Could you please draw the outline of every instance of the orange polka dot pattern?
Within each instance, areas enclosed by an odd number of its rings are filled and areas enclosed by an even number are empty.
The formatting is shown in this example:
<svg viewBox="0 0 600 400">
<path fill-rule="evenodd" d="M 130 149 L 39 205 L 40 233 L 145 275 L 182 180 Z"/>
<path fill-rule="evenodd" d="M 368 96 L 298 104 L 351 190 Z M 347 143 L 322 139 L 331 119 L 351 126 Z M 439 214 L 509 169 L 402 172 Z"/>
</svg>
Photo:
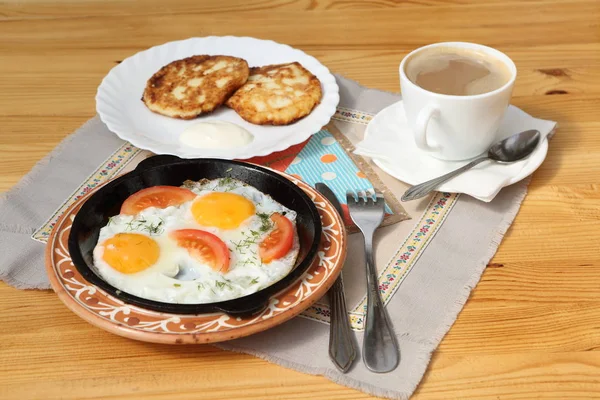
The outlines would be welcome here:
<svg viewBox="0 0 600 400">
<path fill-rule="evenodd" d="M 324 163 L 331 163 L 336 161 L 337 159 L 337 157 L 333 154 L 326 154 L 321 157 L 321 161 Z"/>
<path fill-rule="evenodd" d="M 321 130 L 315 134 L 287 168 L 285 172 L 313 186 L 318 182 L 326 183 L 333 191 L 341 202 L 345 204 L 345 194 L 347 189 L 368 190 L 374 188 L 365 173 L 361 171 L 335 138 L 327 130 Z M 389 208 L 385 211 L 391 212 Z"/>
</svg>

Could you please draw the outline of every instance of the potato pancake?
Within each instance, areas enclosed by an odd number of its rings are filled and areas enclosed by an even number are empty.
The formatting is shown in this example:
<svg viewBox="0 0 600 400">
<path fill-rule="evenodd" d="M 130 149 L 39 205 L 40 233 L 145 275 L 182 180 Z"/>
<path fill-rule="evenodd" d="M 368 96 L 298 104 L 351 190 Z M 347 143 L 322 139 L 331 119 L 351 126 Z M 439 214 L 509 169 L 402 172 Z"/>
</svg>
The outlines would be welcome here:
<svg viewBox="0 0 600 400">
<path fill-rule="evenodd" d="M 288 125 L 310 114 L 314 107 L 320 103 L 322 94 L 320 80 L 297 62 L 291 63 L 251 68 L 248 80 L 236 93 L 227 100 L 226 105 L 232 108 L 246 121 L 260 125 Z"/>
<path fill-rule="evenodd" d="M 211 112 L 221 105 L 238 89 L 246 82 L 249 76 L 249 70 L 247 62 L 240 58 L 219 55 L 215 56 L 203 55 L 198 55 L 174 61 L 164 66 L 148 80 L 142 99 L 146 106 L 153 112 L 174 118 L 187 119 L 192 119 L 202 114 Z"/>
</svg>

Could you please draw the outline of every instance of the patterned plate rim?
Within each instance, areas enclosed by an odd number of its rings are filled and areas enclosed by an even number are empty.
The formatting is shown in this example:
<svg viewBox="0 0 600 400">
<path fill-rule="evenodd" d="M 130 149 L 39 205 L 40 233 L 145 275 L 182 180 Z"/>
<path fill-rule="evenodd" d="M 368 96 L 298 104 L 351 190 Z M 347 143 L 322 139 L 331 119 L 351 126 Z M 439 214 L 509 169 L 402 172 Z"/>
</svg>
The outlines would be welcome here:
<svg viewBox="0 0 600 400">
<path fill-rule="evenodd" d="M 279 171 L 275 171 L 285 177 L 304 190 L 317 207 L 323 223 L 323 236 L 317 256 L 307 272 L 295 283 L 272 297 L 266 310 L 250 318 L 235 318 L 223 313 L 215 313 L 198 316 L 160 313 L 124 303 L 86 281 L 79 274 L 70 261 L 66 244 L 72 220 L 76 212 L 83 204 L 99 187 L 71 206 L 58 221 L 49 238 L 46 248 L 46 269 L 53 289 L 67 308 L 86 321 L 109 332 L 132 339 L 149 342 L 172 344 L 197 343 L 213 343 L 247 336 L 278 325 L 296 316 L 311 306 L 323 296 L 331 286 L 341 271 L 345 260 L 347 240 L 344 226 L 338 215 L 327 200 L 307 184 Z M 310 283 L 319 274 L 324 274 L 320 281 Z M 107 299 L 106 303 L 97 299 Z M 146 321 L 139 317 L 147 317 Z M 66 267 L 60 268 L 66 262 Z"/>
</svg>

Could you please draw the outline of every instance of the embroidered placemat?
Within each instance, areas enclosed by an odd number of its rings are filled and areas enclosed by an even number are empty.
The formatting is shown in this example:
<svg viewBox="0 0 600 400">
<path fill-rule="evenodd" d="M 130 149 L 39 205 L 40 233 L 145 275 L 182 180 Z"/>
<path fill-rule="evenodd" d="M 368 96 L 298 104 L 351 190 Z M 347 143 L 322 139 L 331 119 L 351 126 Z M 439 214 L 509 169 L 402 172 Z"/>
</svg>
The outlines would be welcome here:
<svg viewBox="0 0 600 400">
<path fill-rule="evenodd" d="M 364 88 L 353 82 L 337 76 L 341 98 L 340 106 L 331 123 L 306 142 L 267 158 L 257 158 L 252 161 L 298 175 L 309 183 L 324 181 L 332 187 L 341 201 L 348 186 L 358 189 L 376 188 L 385 192 L 388 206 L 387 226 L 378 230 L 375 240 L 380 290 L 392 318 L 401 348 L 402 358 L 399 368 L 388 374 L 372 374 L 359 360 L 347 375 L 340 374 L 330 362 L 327 353 L 329 309 L 326 299 L 322 299 L 297 318 L 271 330 L 246 338 L 219 344 L 221 348 L 249 353 L 304 372 L 323 375 L 336 382 L 377 395 L 400 399 L 409 397 L 423 376 L 431 355 L 453 322 L 513 219 L 526 192 L 526 181 L 506 188 L 490 203 L 485 204 L 468 197 L 439 192 L 427 198 L 399 205 L 396 200 L 407 187 L 352 152 L 354 144 L 361 140 L 367 123 L 375 113 L 399 99 L 398 95 Z M 132 169 L 150 154 L 118 139 L 95 117 L 64 141 L 52 154 L 42 161 L 14 188 L 0 198 L 0 250 L 4 256 L 0 269 L 0 278 L 19 288 L 48 288 L 43 263 L 44 242 L 57 218 L 71 202 L 106 180 Z M 348 259 L 343 272 L 352 326 L 361 344 L 364 320 L 366 287 L 362 238 L 360 234 L 349 235 Z"/>
<path fill-rule="evenodd" d="M 384 193 L 387 212 L 382 226 L 387 226 L 410 218 L 393 193 L 381 180 L 375 171 L 363 158 L 352 153 L 354 146 L 339 130 L 335 124 L 331 123 L 305 142 L 284 151 L 247 160 L 289 173 L 313 186 L 318 182 L 327 182 L 342 204 L 349 233 L 358 232 L 348 216 L 345 193 L 348 188 L 361 189 L 368 191 L 377 190 Z M 379 249 L 377 257 L 386 268 L 381 268 L 381 289 L 384 302 L 388 301 L 422 249 L 426 247 L 428 237 L 432 237 L 439 224 L 434 224 L 433 212 L 438 212 L 445 203 L 447 194 L 438 194 L 428 206 L 417 226 L 407 225 L 397 227 L 387 235 L 391 238 L 408 235 L 399 249 L 397 240 L 389 240 Z M 124 141 L 121 146 L 97 167 L 68 197 L 30 237 L 34 240 L 45 243 L 56 223 L 64 212 L 75 202 L 101 184 L 133 169 L 143 160 L 155 154 L 135 147 Z M 362 331 L 366 307 L 366 293 L 363 281 L 349 281 L 346 288 L 349 301 L 357 304 L 349 311 L 353 329 Z M 324 301 L 320 301 L 300 315 L 323 322 L 329 322 L 329 305 Z M 349 240 L 356 243 L 352 248 L 361 249 L 361 236 Z M 348 117 L 340 118 L 336 116 L 334 120 L 358 123 Z M 357 255 L 356 264 L 361 275 L 360 261 L 361 257 Z M 113 135 L 107 131 L 106 135 Z M 424 223 L 423 218 L 429 221 Z"/>
</svg>

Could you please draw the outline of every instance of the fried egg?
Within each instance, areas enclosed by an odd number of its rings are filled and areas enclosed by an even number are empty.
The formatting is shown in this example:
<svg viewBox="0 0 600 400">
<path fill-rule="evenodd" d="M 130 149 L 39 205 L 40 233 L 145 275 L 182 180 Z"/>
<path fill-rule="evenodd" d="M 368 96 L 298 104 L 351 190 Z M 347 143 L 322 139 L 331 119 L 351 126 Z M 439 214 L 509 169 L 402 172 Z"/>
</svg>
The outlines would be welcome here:
<svg viewBox="0 0 600 400">
<path fill-rule="evenodd" d="M 123 213 L 110 218 L 109 223 L 100 230 L 98 242 L 93 253 L 96 272 L 111 285 L 122 291 L 147 299 L 171 303 L 209 303 L 228 300 L 248 295 L 271 285 L 286 276 L 293 268 L 299 252 L 299 242 L 296 227 L 296 212 L 287 208 L 257 189 L 232 177 L 198 182 L 185 181 L 184 187 L 196 195 L 191 200 L 163 208 L 150 206 L 133 215 Z M 269 262 L 263 262 L 266 247 L 286 231 L 275 216 L 284 216 L 291 224 L 293 237 L 285 252 Z"/>
</svg>

